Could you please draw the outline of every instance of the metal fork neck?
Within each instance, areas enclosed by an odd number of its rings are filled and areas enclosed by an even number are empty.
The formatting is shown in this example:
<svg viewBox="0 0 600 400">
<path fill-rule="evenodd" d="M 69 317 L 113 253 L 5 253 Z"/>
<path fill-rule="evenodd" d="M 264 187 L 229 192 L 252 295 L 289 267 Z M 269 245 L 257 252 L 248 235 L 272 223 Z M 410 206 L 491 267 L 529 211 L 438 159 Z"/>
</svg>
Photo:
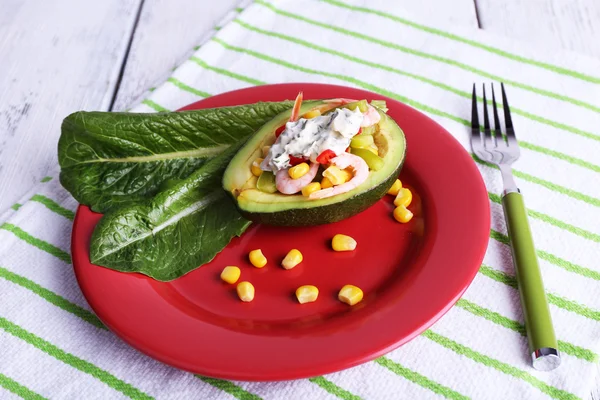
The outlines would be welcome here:
<svg viewBox="0 0 600 400">
<path fill-rule="evenodd" d="M 516 184 L 513 177 L 511 165 L 501 164 L 499 167 L 503 179 L 504 189 L 503 194 L 505 195 L 509 193 L 514 193 L 512 192 L 520 193 L 520 191 Z"/>
</svg>

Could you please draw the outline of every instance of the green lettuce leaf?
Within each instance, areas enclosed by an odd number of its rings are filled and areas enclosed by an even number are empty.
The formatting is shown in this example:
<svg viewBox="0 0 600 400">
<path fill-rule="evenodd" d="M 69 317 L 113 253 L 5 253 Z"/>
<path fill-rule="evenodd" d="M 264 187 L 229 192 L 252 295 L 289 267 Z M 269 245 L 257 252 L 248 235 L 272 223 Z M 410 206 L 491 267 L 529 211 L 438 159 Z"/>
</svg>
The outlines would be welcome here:
<svg viewBox="0 0 600 400">
<path fill-rule="evenodd" d="M 152 196 L 164 188 L 187 177 L 210 159 L 219 154 L 231 145 L 245 139 L 278 114 L 293 107 L 291 101 L 279 102 L 265 102 L 248 105 L 169 113 L 153 113 L 75 112 L 63 120 L 58 147 L 58 158 L 61 169 L 60 178 L 61 183 L 79 203 L 90 206 L 94 211 L 102 212 L 139 202 Z"/>
<path fill-rule="evenodd" d="M 242 144 L 231 147 L 225 152 L 209 161 L 187 178 L 158 193 L 152 200 L 118 209 L 103 216 L 93 232 L 90 253 L 92 263 L 123 272 L 139 272 L 160 281 L 167 281 L 175 279 L 212 260 L 230 241 L 235 236 L 240 236 L 251 223 L 239 214 L 233 201 L 221 186 L 222 175 L 230 160 Z"/>
</svg>

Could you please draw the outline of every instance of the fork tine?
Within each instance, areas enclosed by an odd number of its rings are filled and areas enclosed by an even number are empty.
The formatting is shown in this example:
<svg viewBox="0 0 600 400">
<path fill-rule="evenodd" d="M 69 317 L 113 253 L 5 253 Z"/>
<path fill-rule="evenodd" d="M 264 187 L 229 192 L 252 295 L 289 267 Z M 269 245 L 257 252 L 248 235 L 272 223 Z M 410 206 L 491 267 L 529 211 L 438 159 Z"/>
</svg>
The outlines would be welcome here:
<svg viewBox="0 0 600 400">
<path fill-rule="evenodd" d="M 496 141 L 497 143 L 499 139 L 504 142 L 504 138 L 503 136 L 498 113 L 497 106 L 495 98 L 494 87 L 493 83 L 491 84 L 492 94 L 493 111 L 494 115 L 494 129 Z"/>
<path fill-rule="evenodd" d="M 479 123 L 477 106 L 476 87 L 475 83 L 473 84 L 472 101 L 472 117 L 471 119 L 472 133 L 474 136 L 477 132 L 477 136 L 480 136 L 480 128 Z"/>
<path fill-rule="evenodd" d="M 476 87 L 474 82 L 473 86 L 472 103 L 472 119 L 471 124 L 472 128 L 471 135 L 471 145 L 476 154 L 482 154 L 478 151 L 483 151 L 484 146 L 482 140 L 479 122 L 478 112 L 477 108 L 477 104 Z"/>
<path fill-rule="evenodd" d="M 505 90 L 503 83 L 501 82 L 502 97 L 504 114 L 505 120 L 506 134 L 509 144 L 513 141 L 516 146 L 517 142 L 512 122 L 512 120 Z"/>
<path fill-rule="evenodd" d="M 494 147 L 493 144 L 491 132 L 490 128 L 490 124 L 488 112 L 487 102 L 485 88 L 485 84 L 483 84 L 483 100 L 484 122 L 484 143 L 486 147 L 491 146 L 489 147 Z"/>
</svg>

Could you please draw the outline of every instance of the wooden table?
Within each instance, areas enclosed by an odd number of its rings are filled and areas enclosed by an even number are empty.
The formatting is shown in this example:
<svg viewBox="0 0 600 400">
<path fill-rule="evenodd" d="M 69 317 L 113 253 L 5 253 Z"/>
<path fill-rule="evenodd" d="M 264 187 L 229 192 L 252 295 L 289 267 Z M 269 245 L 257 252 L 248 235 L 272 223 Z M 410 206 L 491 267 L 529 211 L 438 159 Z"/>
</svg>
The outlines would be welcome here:
<svg viewBox="0 0 600 400">
<path fill-rule="evenodd" d="M 164 75 L 181 62 L 183 56 L 205 36 L 241 0 L 104 0 L 100 1 L 82 0 L 0 0 L 0 214 L 17 202 L 42 178 L 57 170 L 56 147 L 62 119 L 71 112 L 78 110 L 124 110 L 145 90 L 160 82 Z M 549 44 L 600 58 L 600 0 L 438 0 L 395 0 L 402 7 L 414 13 L 421 13 L 431 18 L 479 28 L 527 42 Z M 591 394 L 592 399 L 600 399 L 600 378 Z"/>
</svg>

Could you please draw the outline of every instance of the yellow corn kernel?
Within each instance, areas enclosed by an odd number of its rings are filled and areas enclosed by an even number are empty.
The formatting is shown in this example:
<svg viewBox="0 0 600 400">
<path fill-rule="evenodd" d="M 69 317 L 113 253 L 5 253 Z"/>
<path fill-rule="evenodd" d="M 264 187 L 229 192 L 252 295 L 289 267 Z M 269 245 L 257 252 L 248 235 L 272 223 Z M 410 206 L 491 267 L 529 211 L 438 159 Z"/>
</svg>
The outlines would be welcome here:
<svg viewBox="0 0 600 400">
<path fill-rule="evenodd" d="M 413 217 L 413 213 L 405 207 L 403 206 L 399 206 L 394 209 L 393 215 L 396 220 L 401 223 L 405 223 L 409 222 L 412 218 Z"/>
<path fill-rule="evenodd" d="M 325 189 L 328 188 L 333 187 L 333 185 L 331 181 L 327 177 L 323 177 L 323 178 L 321 181 L 321 189 Z"/>
<path fill-rule="evenodd" d="M 323 176 L 329 180 L 334 186 L 342 184 L 348 181 L 353 177 L 352 173 L 346 170 L 343 170 L 334 165 L 332 165 L 323 172 Z"/>
<path fill-rule="evenodd" d="M 351 171 L 345 170 L 341 170 L 341 172 L 344 178 L 344 182 L 343 183 L 350 181 L 353 177 L 353 173 Z"/>
<path fill-rule="evenodd" d="M 297 165 L 292 167 L 291 167 L 288 171 L 290 178 L 295 179 L 301 178 L 303 176 L 308 173 L 310 168 L 308 164 L 306 163 L 301 163 Z"/>
<path fill-rule="evenodd" d="M 312 193 L 321 189 L 321 184 L 318 182 L 312 182 L 303 188 L 302 191 L 303 196 L 307 197 Z"/>
<path fill-rule="evenodd" d="M 297 289 L 295 293 L 299 303 L 302 304 L 316 301 L 318 296 L 319 292 L 317 287 L 312 285 L 303 285 Z"/>
<path fill-rule="evenodd" d="M 338 294 L 338 299 L 343 302 L 352 306 L 360 302 L 363 298 L 363 291 L 359 288 L 353 285 L 344 285 Z"/>
<path fill-rule="evenodd" d="M 237 293 L 239 298 L 244 302 L 250 302 L 254 299 L 255 293 L 255 289 L 253 285 L 249 282 L 245 281 L 239 283 L 236 288 Z"/>
<path fill-rule="evenodd" d="M 253 162 L 251 167 L 251 171 L 253 175 L 259 177 L 262 173 L 263 172 L 260 167 L 260 165 L 263 161 L 265 159 L 261 158 L 258 158 L 254 161 Z"/>
<path fill-rule="evenodd" d="M 332 247 L 334 251 L 352 251 L 356 249 L 357 244 L 356 240 L 349 236 L 341 234 L 336 234 L 332 240 Z"/>
<path fill-rule="evenodd" d="M 288 252 L 288 253 L 282 262 L 282 266 L 287 270 L 288 270 L 293 268 L 303 261 L 303 257 L 302 253 L 298 250 L 297 249 L 293 249 Z"/>
<path fill-rule="evenodd" d="M 398 193 L 394 201 L 394 205 L 398 207 L 401 206 L 407 207 L 411 204 L 412 198 L 412 194 L 410 190 L 406 188 L 401 188 L 398 192 Z"/>
<path fill-rule="evenodd" d="M 241 273 L 240 269 L 236 266 L 227 266 L 222 271 L 220 276 L 222 280 L 230 284 L 233 284 L 238 281 L 239 277 L 240 277 Z"/>
<path fill-rule="evenodd" d="M 262 156 L 265 157 L 267 156 L 270 150 L 271 146 L 263 146 L 262 149 Z"/>
<path fill-rule="evenodd" d="M 302 116 L 302 117 L 306 119 L 309 119 L 317 117 L 321 115 L 321 112 L 317 109 L 315 110 L 310 111 L 306 113 Z"/>
<path fill-rule="evenodd" d="M 249 252 L 249 259 L 252 265 L 258 268 L 261 268 L 265 266 L 267 262 L 267 260 L 260 249 L 256 249 Z"/>
<path fill-rule="evenodd" d="M 387 193 L 388 194 L 395 196 L 397 196 L 401 188 L 402 190 L 402 184 L 400 180 L 398 179 L 396 179 L 396 180 L 392 186 Z"/>
</svg>

